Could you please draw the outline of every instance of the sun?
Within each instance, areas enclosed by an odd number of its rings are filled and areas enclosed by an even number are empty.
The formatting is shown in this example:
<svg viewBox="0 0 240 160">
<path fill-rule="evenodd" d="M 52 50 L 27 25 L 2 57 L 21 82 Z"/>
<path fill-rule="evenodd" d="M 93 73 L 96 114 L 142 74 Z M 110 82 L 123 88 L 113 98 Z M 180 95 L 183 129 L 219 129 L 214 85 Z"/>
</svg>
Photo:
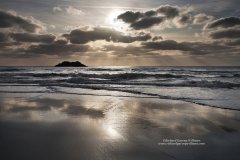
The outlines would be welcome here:
<svg viewBox="0 0 240 160">
<path fill-rule="evenodd" d="M 118 15 L 119 15 L 125 11 L 122 10 L 113 10 L 113 12 L 112 10 L 106 18 L 105 21 L 106 25 L 117 30 L 121 31 L 125 30 L 126 26 L 123 22 L 117 19 Z"/>
</svg>

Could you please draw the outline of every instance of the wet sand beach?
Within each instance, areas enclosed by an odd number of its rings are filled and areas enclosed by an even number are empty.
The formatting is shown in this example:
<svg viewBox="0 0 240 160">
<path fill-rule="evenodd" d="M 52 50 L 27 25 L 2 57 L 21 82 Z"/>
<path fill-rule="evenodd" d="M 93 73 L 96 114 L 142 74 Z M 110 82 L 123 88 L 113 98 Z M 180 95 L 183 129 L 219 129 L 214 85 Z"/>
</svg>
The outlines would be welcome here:
<svg viewBox="0 0 240 160">
<path fill-rule="evenodd" d="M 182 160 L 191 159 L 235 159 L 240 156 L 239 150 L 240 144 L 240 112 L 238 111 L 216 108 L 181 101 L 171 100 L 165 100 L 154 98 L 136 98 L 104 96 L 83 96 L 64 94 L 45 94 L 37 96 L 30 95 L 16 94 L 15 96 L 1 95 L 0 106 L 0 148 L 1 152 L 0 159 L 13 160 L 17 159 L 32 160 L 52 160 L 56 159 L 61 160 L 94 160 L 98 159 L 113 160 L 135 160 L 146 159 L 150 160 L 169 159 L 178 159 Z"/>
</svg>

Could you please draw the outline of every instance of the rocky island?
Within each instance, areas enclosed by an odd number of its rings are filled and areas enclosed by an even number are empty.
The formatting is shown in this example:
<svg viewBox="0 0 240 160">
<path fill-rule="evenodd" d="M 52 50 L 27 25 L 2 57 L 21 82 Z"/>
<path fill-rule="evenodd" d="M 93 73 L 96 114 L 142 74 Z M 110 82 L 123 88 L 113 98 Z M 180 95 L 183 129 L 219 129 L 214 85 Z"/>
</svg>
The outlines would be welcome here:
<svg viewBox="0 0 240 160">
<path fill-rule="evenodd" d="M 72 62 L 67 61 L 63 61 L 63 62 L 56 65 L 55 67 L 87 67 L 87 66 L 78 61 Z"/>
</svg>

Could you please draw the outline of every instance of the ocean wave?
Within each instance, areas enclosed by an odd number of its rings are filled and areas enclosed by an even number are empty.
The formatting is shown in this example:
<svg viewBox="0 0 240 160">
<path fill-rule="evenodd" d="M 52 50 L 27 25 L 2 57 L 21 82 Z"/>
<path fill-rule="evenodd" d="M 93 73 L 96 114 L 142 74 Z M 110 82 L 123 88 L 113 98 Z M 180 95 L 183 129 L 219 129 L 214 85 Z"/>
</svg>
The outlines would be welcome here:
<svg viewBox="0 0 240 160">
<path fill-rule="evenodd" d="M 39 87 L 48 88 L 45 93 L 60 92 L 57 90 L 52 90 L 52 88 L 57 88 L 62 87 L 67 88 L 70 90 L 77 90 L 75 94 L 81 94 L 85 91 L 79 91 L 86 89 L 98 90 L 100 96 L 102 91 L 105 93 L 105 91 L 114 92 L 111 96 L 113 96 L 117 92 L 123 92 L 137 95 L 150 96 L 168 99 L 179 99 L 187 101 L 192 101 L 189 97 L 194 98 L 197 94 L 202 94 L 198 97 L 195 97 L 200 103 L 206 103 L 202 96 L 208 96 L 211 94 L 209 90 L 218 91 L 211 95 L 217 97 L 220 90 L 223 96 L 225 90 L 235 94 L 230 95 L 232 96 L 227 95 L 225 99 L 230 99 L 235 95 L 239 95 L 240 79 L 240 67 L 230 68 L 223 68 L 215 67 L 217 68 L 199 67 L 196 68 L 192 67 L 118 67 L 110 67 L 96 68 L 92 67 L 88 68 L 72 68 L 28 67 L 18 68 L 0 67 L 0 86 L 9 86 L 17 91 L 21 85 L 27 87 L 36 85 Z M 2 93 L 7 92 L 9 88 L 5 88 Z M 239 98 L 236 98 L 236 104 L 239 104 Z M 190 96 L 184 98 L 187 93 Z M 163 95 L 168 92 L 170 95 Z M 25 91 L 24 87 L 20 88 Z M 222 102 L 218 104 L 219 105 L 223 104 Z M 40 92 L 45 92 L 45 90 Z"/>
<path fill-rule="evenodd" d="M 210 79 L 206 80 L 202 80 L 194 79 L 187 77 L 178 76 L 169 74 L 147 74 L 149 75 L 143 74 L 89 74 L 73 75 L 63 74 L 59 74 L 53 73 L 55 74 L 34 74 L 30 76 L 18 75 L 14 75 L 13 77 L 5 76 L 0 75 L 0 83 L 19 83 L 26 84 L 31 83 L 29 84 L 52 85 L 60 85 L 67 84 L 76 85 L 80 84 L 85 85 L 94 85 L 96 84 L 101 85 L 106 84 L 111 85 L 115 85 L 115 84 L 124 86 L 128 85 L 133 86 L 139 86 L 143 85 L 147 86 L 151 86 L 180 87 L 190 87 L 213 88 L 233 88 L 240 87 L 240 83 L 236 83 L 239 81 L 230 81 Z"/>
<path fill-rule="evenodd" d="M 156 81 L 149 82 L 145 81 L 141 82 L 137 81 L 123 81 L 125 82 L 120 81 L 104 80 L 106 81 L 96 80 L 92 79 L 92 80 L 81 78 L 77 77 L 79 78 L 71 78 L 64 80 L 60 81 L 62 82 L 66 82 L 70 84 L 107 84 L 111 85 L 112 84 L 127 85 L 131 85 L 135 86 L 139 85 L 154 86 L 175 87 L 192 87 L 211 88 L 231 88 L 240 87 L 240 85 L 239 83 L 235 83 L 216 81 L 211 81 L 203 80 L 197 81 L 189 80 L 191 81 L 186 80 L 176 81 L 164 81 L 158 82 L 160 81 L 154 82 Z"/>
<path fill-rule="evenodd" d="M 118 80 L 126 80 L 133 79 L 150 78 L 150 77 L 157 78 L 182 78 L 182 76 L 181 75 L 167 74 L 154 74 L 138 73 L 123 73 L 119 74 L 78 74 L 79 77 L 84 77 L 95 78 L 99 78 L 115 80 L 117 79 Z"/>
<path fill-rule="evenodd" d="M 85 78 L 96 78 L 100 79 L 119 80 L 125 80 L 134 79 L 151 78 L 180 78 L 184 77 L 182 75 L 170 74 L 162 74 L 138 73 L 122 73 L 106 74 L 104 73 L 100 74 L 96 74 L 78 73 L 23 73 L 19 74 L 11 73 L 2 73 L 1 72 L 0 77 L 12 76 L 11 77 L 21 76 L 30 77 L 67 77 L 80 78 L 78 79 Z"/>
<path fill-rule="evenodd" d="M 22 71 L 23 69 L 16 68 L 12 68 L 11 66 L 11 68 L 7 68 L 3 67 L 2 69 L 0 66 L 0 72 L 13 72 Z"/>
<path fill-rule="evenodd" d="M 224 74 L 226 75 L 221 75 L 218 77 L 225 78 L 240 78 L 240 74 L 230 74 L 228 75 Z"/>
</svg>

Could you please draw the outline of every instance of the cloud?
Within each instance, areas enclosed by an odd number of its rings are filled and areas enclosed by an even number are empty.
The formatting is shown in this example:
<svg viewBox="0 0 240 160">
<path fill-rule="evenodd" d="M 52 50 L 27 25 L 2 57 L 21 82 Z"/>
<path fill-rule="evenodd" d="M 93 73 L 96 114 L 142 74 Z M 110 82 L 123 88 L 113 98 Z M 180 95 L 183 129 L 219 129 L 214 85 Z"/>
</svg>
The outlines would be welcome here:
<svg viewBox="0 0 240 160">
<path fill-rule="evenodd" d="M 89 47 L 88 45 L 72 44 L 67 44 L 67 42 L 63 40 L 59 40 L 49 44 L 45 44 L 31 45 L 28 49 L 24 50 L 29 54 L 39 54 L 52 55 L 65 56 L 69 56 L 78 53 L 83 53 L 88 51 Z"/>
<path fill-rule="evenodd" d="M 235 39 L 237 40 L 233 39 L 235 40 L 228 40 L 223 42 L 227 45 L 234 46 L 240 46 L 240 39 Z"/>
<path fill-rule="evenodd" d="M 226 53 L 226 51 L 236 51 L 235 48 L 234 48 L 220 44 L 216 42 L 211 42 L 207 43 L 201 42 L 179 42 L 172 40 L 162 40 L 164 41 L 154 42 L 146 42 L 142 43 L 143 47 L 147 49 L 151 49 L 152 51 L 161 50 L 175 50 L 182 51 L 189 54 L 196 55 L 200 55 L 215 54 Z"/>
<path fill-rule="evenodd" d="M 48 28 L 52 29 L 56 29 L 56 26 L 52 24 L 48 26 L 50 27 Z"/>
<path fill-rule="evenodd" d="M 17 47 L 22 44 L 19 42 L 9 42 L 8 40 L 6 41 L 0 42 L 0 53 L 2 53 L 4 49 L 10 48 L 11 49 L 15 47 Z"/>
<path fill-rule="evenodd" d="M 76 8 L 72 6 L 68 6 L 63 8 L 63 7 L 56 6 L 54 7 L 53 8 L 53 12 L 64 12 L 70 15 L 76 16 L 81 15 L 85 14 L 84 13 L 83 11 Z"/>
<path fill-rule="evenodd" d="M 144 14 L 144 16 L 149 17 L 156 16 L 157 15 L 156 11 L 152 10 L 148 10 L 150 11 L 146 11 Z"/>
<path fill-rule="evenodd" d="M 212 40 L 222 42 L 222 44 L 226 45 L 227 46 L 234 46 L 236 47 L 240 45 L 240 18 L 238 17 L 223 17 L 210 22 L 203 28 L 203 35 L 206 35 L 212 39 Z"/>
<path fill-rule="evenodd" d="M 140 18 L 142 18 L 143 14 L 142 16 L 142 13 L 139 12 L 127 11 L 126 12 L 119 15 L 118 15 L 117 19 L 120 19 L 127 23 L 132 23 L 136 21 Z"/>
<path fill-rule="evenodd" d="M 162 40 L 164 41 L 156 42 L 149 42 L 143 43 L 143 46 L 148 49 L 157 50 L 173 50 L 188 51 L 192 51 L 194 50 L 193 46 L 188 44 L 189 43 L 180 43 L 173 40 Z"/>
<path fill-rule="evenodd" d="M 203 13 L 201 13 L 194 16 L 194 18 L 193 23 L 196 24 L 206 24 L 208 22 L 212 21 L 214 17 L 212 16 L 207 15 Z"/>
<path fill-rule="evenodd" d="M 56 7 L 53 7 L 53 12 L 62 12 L 64 10 L 60 7 L 58 6 L 54 6 Z"/>
<path fill-rule="evenodd" d="M 153 41 L 163 40 L 162 36 L 156 36 L 152 38 L 152 42 Z"/>
<path fill-rule="evenodd" d="M 233 54 L 239 54 L 239 49 L 236 47 L 232 45 L 233 46 L 228 46 L 224 44 L 216 42 L 205 42 L 207 43 L 201 42 L 178 42 L 174 40 L 161 40 L 163 41 L 159 41 L 153 42 L 152 41 L 146 42 L 142 42 L 141 45 L 132 45 L 124 46 L 112 45 L 108 45 L 104 46 L 102 51 L 107 53 L 118 57 L 131 55 L 134 56 L 159 56 L 163 53 L 164 54 L 169 51 L 169 53 L 185 55 L 192 56 L 192 55 L 196 56 L 215 55 L 223 55 L 227 53 L 230 55 Z M 174 51 L 174 52 L 170 52 L 170 51 Z"/>
<path fill-rule="evenodd" d="M 220 30 L 213 32 L 210 33 L 210 37 L 214 39 L 223 39 L 221 38 L 233 39 L 240 38 L 240 29 L 232 28 L 231 29 L 221 30 Z"/>
<path fill-rule="evenodd" d="M 225 18 L 221 18 L 213 21 L 207 24 L 208 25 L 204 28 L 208 28 L 208 29 L 219 27 L 224 28 L 233 27 L 237 25 L 240 25 L 240 18 L 238 17 L 227 17 Z"/>
<path fill-rule="evenodd" d="M 6 32 L 0 32 L 0 52 L 1 56 L 23 58 L 42 56 L 65 57 L 63 58 L 79 55 L 89 56 L 101 54 L 108 57 L 108 55 L 119 56 L 157 56 L 162 55 L 168 52 L 173 54 L 200 55 L 233 54 L 239 54 L 239 44 L 240 30 L 237 16 L 231 19 L 230 17 L 218 19 L 213 21 L 213 17 L 203 13 L 195 13 L 190 8 L 166 5 L 162 5 L 156 9 L 151 9 L 143 11 L 127 11 L 119 15 L 118 18 L 129 25 L 133 30 L 128 30 L 125 32 L 121 32 L 111 28 L 100 27 L 72 28 L 70 32 L 66 34 L 62 33 L 59 38 L 47 32 L 41 33 L 36 33 L 42 26 L 30 18 L 23 17 L 13 13 L 0 11 L 0 24 L 0 28 L 8 28 L 6 29 L 1 29 Z M 199 42 L 190 42 L 184 41 L 180 42 L 175 39 L 171 40 L 166 40 L 159 35 L 154 35 L 159 32 L 156 28 L 172 27 L 181 27 L 191 25 L 203 25 L 207 23 L 208 28 L 206 31 L 206 37 L 199 37 Z M 60 12 L 73 15 L 79 15 L 83 13 L 73 7 L 69 6 L 67 7 L 59 7 L 53 8 L 53 12 Z M 153 31 L 145 32 L 133 31 L 135 30 L 149 29 L 153 27 L 156 26 Z M 212 39 L 203 39 L 208 41 L 202 43 L 200 38 L 205 38 L 208 37 Z M 168 37 L 167 32 L 164 36 Z M 96 41 L 104 41 L 100 42 L 93 43 Z M 195 26 L 199 29 L 200 29 L 200 26 Z"/>
<path fill-rule="evenodd" d="M 67 6 L 69 7 L 65 8 L 66 12 L 67 13 L 71 15 L 76 15 L 74 16 L 79 15 L 85 14 L 84 13 L 84 12 L 71 6 Z"/>
<path fill-rule="evenodd" d="M 1 11 L 0 12 L 0 28 L 17 28 L 27 32 L 36 32 L 44 28 L 40 21 L 37 20 L 32 17 L 29 18 L 17 15 L 11 12 Z"/>
<path fill-rule="evenodd" d="M 87 52 L 91 49 L 90 46 L 86 45 L 76 44 L 69 44 L 68 41 L 64 40 L 65 39 L 61 39 L 50 43 L 42 43 L 36 44 L 21 42 L 10 42 L 0 43 L 0 56 L 4 57 L 21 58 L 35 58 L 41 56 L 47 55 L 48 56 L 57 56 L 58 58 L 65 57 L 69 57 L 73 55 L 79 54 L 83 54 Z"/>
<path fill-rule="evenodd" d="M 184 13 L 174 19 L 173 23 L 174 21 L 174 23 L 177 27 L 181 27 L 186 26 L 193 23 L 194 19 L 194 18 L 191 12 L 186 12 L 188 13 Z"/>
<path fill-rule="evenodd" d="M 136 30 L 149 28 L 155 25 L 159 24 L 164 21 L 164 18 L 162 17 L 146 17 L 148 18 L 144 18 L 131 24 L 130 27 L 131 27 Z"/>
<path fill-rule="evenodd" d="M 6 33 L 0 32 L 0 43 L 8 41 L 8 35 Z"/>
<path fill-rule="evenodd" d="M 180 13 L 180 11 L 179 7 L 175 6 L 165 5 L 160 6 L 157 10 L 157 12 L 162 14 L 166 16 L 168 18 L 173 18 L 177 17 Z"/>
<path fill-rule="evenodd" d="M 142 29 L 148 28 L 160 23 L 164 21 L 163 17 L 152 17 L 158 14 L 157 13 L 157 12 L 153 10 L 149 10 L 151 11 L 147 11 L 144 13 L 130 11 L 126 11 L 126 12 L 121 14 L 116 18 L 121 20 L 127 23 L 130 23 L 130 27 L 137 30 Z"/>
<path fill-rule="evenodd" d="M 196 14 L 194 13 L 190 7 L 182 7 L 167 5 L 162 5 L 156 9 L 153 9 L 142 12 L 136 11 L 138 12 L 131 11 L 127 11 L 119 15 L 118 15 L 117 19 L 121 20 L 126 23 L 130 24 L 129 26 L 133 29 L 138 30 L 143 29 L 147 29 L 157 25 L 161 26 L 161 28 L 170 27 L 163 22 L 174 24 L 170 26 L 183 27 L 194 24 L 203 24 L 213 19 L 213 17 L 202 13 Z"/>
<path fill-rule="evenodd" d="M 40 34 L 24 33 L 10 33 L 9 36 L 16 41 L 21 42 L 35 42 L 50 43 L 54 41 L 56 37 L 54 35 L 50 34 Z"/>
<path fill-rule="evenodd" d="M 64 34 L 63 37 L 67 38 L 66 39 L 70 40 L 71 43 L 76 44 L 83 44 L 87 43 L 91 41 L 103 40 L 115 42 L 130 43 L 137 41 L 146 41 L 150 39 L 152 39 L 151 38 L 150 34 L 136 35 L 137 36 L 122 35 L 124 34 L 120 32 L 113 29 L 100 27 L 96 27 L 91 30 L 85 30 L 77 29 L 70 32 L 72 33 L 68 34 Z"/>
<path fill-rule="evenodd" d="M 111 55 L 117 56 L 119 57 L 124 56 L 124 57 L 128 55 L 139 56 L 143 56 L 145 54 L 149 54 L 146 49 L 145 49 L 140 46 L 130 45 L 126 46 L 112 45 L 106 45 L 104 46 L 102 51 L 105 52 L 110 52 Z"/>
</svg>

